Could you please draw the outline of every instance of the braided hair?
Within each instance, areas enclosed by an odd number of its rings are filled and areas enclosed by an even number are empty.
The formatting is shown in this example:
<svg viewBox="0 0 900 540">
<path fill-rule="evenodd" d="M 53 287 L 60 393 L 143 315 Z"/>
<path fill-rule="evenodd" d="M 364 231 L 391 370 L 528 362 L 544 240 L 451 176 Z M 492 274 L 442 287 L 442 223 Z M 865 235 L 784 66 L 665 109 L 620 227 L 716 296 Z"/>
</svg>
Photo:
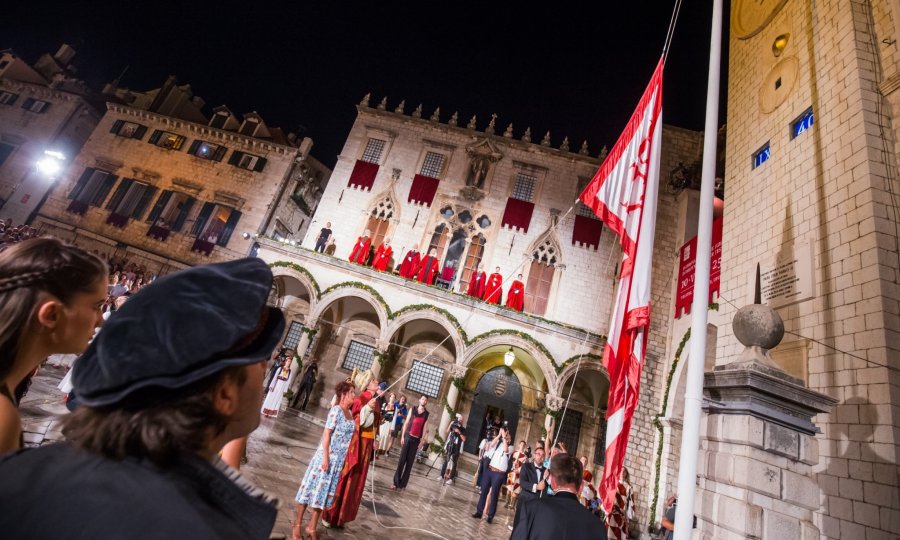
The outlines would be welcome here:
<svg viewBox="0 0 900 540">
<path fill-rule="evenodd" d="M 25 337 L 34 323 L 34 313 L 42 298 L 42 293 L 50 294 L 65 304 L 69 303 L 75 294 L 90 292 L 100 279 L 105 279 L 107 272 L 106 264 L 95 255 L 54 238 L 47 237 L 30 239 L 14 245 L 0 253 L 0 380 L 6 379 L 19 353 Z"/>
</svg>

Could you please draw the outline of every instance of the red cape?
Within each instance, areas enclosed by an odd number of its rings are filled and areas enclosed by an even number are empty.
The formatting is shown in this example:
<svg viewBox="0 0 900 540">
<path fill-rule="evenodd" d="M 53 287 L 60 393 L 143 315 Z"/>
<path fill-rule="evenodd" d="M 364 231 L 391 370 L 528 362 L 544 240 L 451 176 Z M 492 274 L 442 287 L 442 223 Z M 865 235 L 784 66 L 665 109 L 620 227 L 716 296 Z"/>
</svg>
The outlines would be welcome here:
<svg viewBox="0 0 900 540">
<path fill-rule="evenodd" d="M 418 251 L 410 250 L 406 255 L 402 263 L 401 264 L 399 273 L 401 277 L 413 279 L 418 271 L 420 260 L 420 254 Z"/>
<path fill-rule="evenodd" d="M 484 300 L 489 303 L 496 304 L 500 304 L 502 297 L 502 275 L 498 273 L 491 274 L 485 287 L 484 296 Z"/>
<path fill-rule="evenodd" d="M 524 284 L 518 280 L 514 280 L 511 285 L 507 297 L 506 306 L 519 311 L 523 311 L 524 301 Z"/>
<path fill-rule="evenodd" d="M 431 285 L 438 272 L 438 260 L 434 257 L 428 256 L 421 261 L 416 279 L 421 282 Z"/>
<path fill-rule="evenodd" d="M 481 299 L 484 297 L 486 278 L 486 273 L 482 271 L 480 272 L 473 272 L 468 285 L 467 295 Z"/>
<path fill-rule="evenodd" d="M 375 270 L 386 271 L 389 262 L 392 255 L 392 247 L 382 244 L 377 248 L 372 266 Z"/>
<path fill-rule="evenodd" d="M 364 264 L 368 255 L 371 244 L 371 239 L 368 237 L 360 236 L 354 246 L 349 258 L 349 262 L 355 262 L 359 264 Z"/>
</svg>

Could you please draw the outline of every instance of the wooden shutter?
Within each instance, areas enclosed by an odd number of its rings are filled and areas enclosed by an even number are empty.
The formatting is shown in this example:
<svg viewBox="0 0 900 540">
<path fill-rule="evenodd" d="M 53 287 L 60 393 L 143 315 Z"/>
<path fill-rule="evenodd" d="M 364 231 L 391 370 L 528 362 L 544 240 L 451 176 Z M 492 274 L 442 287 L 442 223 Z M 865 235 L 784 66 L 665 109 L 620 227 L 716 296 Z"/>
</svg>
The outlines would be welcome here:
<svg viewBox="0 0 900 540">
<path fill-rule="evenodd" d="M 553 276 L 555 271 L 555 267 L 551 265 L 544 265 L 537 261 L 532 261 L 527 281 L 524 302 L 524 310 L 535 315 L 544 315 L 547 308 Z"/>
<path fill-rule="evenodd" d="M 206 202 L 202 208 L 190 232 L 191 235 L 199 237 L 214 208 L 216 205 L 210 202 Z"/>
<path fill-rule="evenodd" d="M 218 240 L 217 244 L 223 247 L 227 245 L 234 230 L 241 216 L 241 212 L 233 209 L 232 210 L 222 232 Z"/>
<path fill-rule="evenodd" d="M 223 158 L 227 151 L 227 148 L 224 146 L 218 146 L 214 155 L 213 158 L 215 161 L 220 162 Z"/>
<path fill-rule="evenodd" d="M 139 125 L 136 129 L 132 137 L 132 138 L 136 139 L 141 140 L 145 134 L 147 130 L 147 126 Z"/>
<path fill-rule="evenodd" d="M 203 142 L 203 141 L 199 140 L 194 140 L 191 144 L 188 150 L 188 153 L 192 155 L 197 155 L 197 152 L 200 146 Z"/>
<path fill-rule="evenodd" d="M 148 143 L 155 144 L 157 144 L 163 132 L 163 131 L 159 130 L 155 130 L 148 140 Z"/>
<path fill-rule="evenodd" d="M 267 160 L 266 159 L 262 157 L 258 157 L 255 165 L 253 170 L 256 172 L 262 172 L 267 162 Z"/>
<path fill-rule="evenodd" d="M 68 196 L 69 199 L 76 199 L 80 194 L 83 190 L 85 186 L 95 171 L 95 168 L 87 168 L 83 173 L 73 188 L 69 193 Z"/>
<path fill-rule="evenodd" d="M 111 174 L 107 174 L 99 188 L 90 202 L 90 204 L 96 207 L 100 207 L 112 189 L 113 186 L 119 177 Z"/>
<path fill-rule="evenodd" d="M 148 217 L 148 222 L 155 224 L 155 222 L 158 218 L 170 199 L 173 193 L 171 190 L 164 190 L 159 197 L 153 207 Z"/>
<path fill-rule="evenodd" d="M 115 212 L 117 207 L 122 201 L 131 185 L 134 183 L 134 179 L 124 178 L 116 189 L 105 208 L 114 212 Z"/>
<path fill-rule="evenodd" d="M 21 108 L 28 110 L 30 110 L 36 100 L 33 98 L 27 98 L 23 103 Z"/>
<path fill-rule="evenodd" d="M 184 228 L 184 223 L 187 218 L 192 206 L 194 206 L 194 197 L 188 197 L 188 199 L 181 204 L 181 212 L 178 213 L 178 217 L 175 220 L 175 225 L 172 226 L 172 230 L 176 232 L 180 231 L 183 226 Z"/>
<path fill-rule="evenodd" d="M 110 132 L 116 134 L 118 134 L 122 127 L 124 123 L 124 121 L 122 120 L 116 120 L 112 126 Z"/>
<path fill-rule="evenodd" d="M 137 205 L 131 215 L 132 218 L 139 221 L 150 201 L 157 191 L 156 187 L 147 185 L 143 187 L 143 192 Z"/>
<path fill-rule="evenodd" d="M 245 153 L 235 150 L 230 157 L 228 162 L 230 165 L 239 166 L 240 161 L 244 154 Z"/>
<path fill-rule="evenodd" d="M 460 291 L 463 292 L 467 291 L 470 280 L 475 269 L 482 259 L 484 249 L 485 239 L 480 234 L 474 236 L 471 242 L 464 262 L 463 273 L 460 283 Z"/>
</svg>

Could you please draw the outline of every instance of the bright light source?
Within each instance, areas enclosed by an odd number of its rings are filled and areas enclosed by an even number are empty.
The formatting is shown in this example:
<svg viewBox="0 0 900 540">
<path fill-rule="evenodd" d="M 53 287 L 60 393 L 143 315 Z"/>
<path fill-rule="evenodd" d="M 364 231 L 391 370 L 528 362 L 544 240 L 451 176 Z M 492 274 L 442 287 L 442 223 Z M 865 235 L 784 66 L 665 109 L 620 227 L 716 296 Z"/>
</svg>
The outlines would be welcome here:
<svg viewBox="0 0 900 540">
<path fill-rule="evenodd" d="M 49 150 L 44 150 L 44 157 L 35 164 L 38 171 L 45 176 L 49 178 L 52 178 L 60 172 L 62 168 L 62 162 L 65 161 L 65 156 L 61 152 Z"/>
<path fill-rule="evenodd" d="M 46 155 L 57 159 L 58 160 L 65 161 L 65 155 L 59 151 L 45 150 L 44 153 Z"/>
<path fill-rule="evenodd" d="M 511 367 L 512 366 L 515 359 L 515 355 L 511 346 L 509 350 L 504 355 L 504 362 L 507 367 Z"/>
</svg>

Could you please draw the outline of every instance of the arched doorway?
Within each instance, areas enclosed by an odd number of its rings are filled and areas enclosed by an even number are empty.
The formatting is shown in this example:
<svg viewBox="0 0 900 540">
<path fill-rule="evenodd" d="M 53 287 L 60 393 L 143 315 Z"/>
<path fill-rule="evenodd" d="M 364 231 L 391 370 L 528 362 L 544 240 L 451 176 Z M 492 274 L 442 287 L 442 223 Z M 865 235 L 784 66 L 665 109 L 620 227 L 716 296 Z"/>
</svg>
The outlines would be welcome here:
<svg viewBox="0 0 900 540">
<path fill-rule="evenodd" d="M 518 378 L 512 370 L 504 366 L 491 368 L 482 376 L 477 385 L 475 391 L 467 428 L 467 435 L 464 451 L 471 454 L 477 454 L 479 443 L 484 437 L 491 422 L 490 418 L 495 419 L 499 418 L 499 422 L 508 422 L 509 431 L 515 437 L 522 401 L 522 387 Z"/>
</svg>

